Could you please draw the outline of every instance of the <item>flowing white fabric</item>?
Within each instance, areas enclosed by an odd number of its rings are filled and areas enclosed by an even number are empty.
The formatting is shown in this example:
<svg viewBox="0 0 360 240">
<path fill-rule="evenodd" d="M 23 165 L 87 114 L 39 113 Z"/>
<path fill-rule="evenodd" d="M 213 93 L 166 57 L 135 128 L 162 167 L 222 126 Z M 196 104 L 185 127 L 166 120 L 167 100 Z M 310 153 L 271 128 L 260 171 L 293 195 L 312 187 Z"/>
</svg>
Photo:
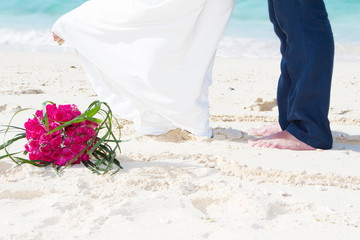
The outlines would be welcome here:
<svg viewBox="0 0 360 240">
<path fill-rule="evenodd" d="M 85 70 L 101 100 L 108 102 L 112 108 L 114 113 L 123 118 L 133 121 L 139 133 L 159 135 L 176 128 L 185 129 L 197 135 L 210 137 L 212 133 L 209 123 L 208 87 L 211 83 L 211 75 L 214 57 L 218 43 L 222 36 L 233 8 L 234 0 L 91 0 L 61 17 L 53 27 L 53 32 L 65 40 L 68 45 L 76 49 L 84 65 Z"/>
</svg>

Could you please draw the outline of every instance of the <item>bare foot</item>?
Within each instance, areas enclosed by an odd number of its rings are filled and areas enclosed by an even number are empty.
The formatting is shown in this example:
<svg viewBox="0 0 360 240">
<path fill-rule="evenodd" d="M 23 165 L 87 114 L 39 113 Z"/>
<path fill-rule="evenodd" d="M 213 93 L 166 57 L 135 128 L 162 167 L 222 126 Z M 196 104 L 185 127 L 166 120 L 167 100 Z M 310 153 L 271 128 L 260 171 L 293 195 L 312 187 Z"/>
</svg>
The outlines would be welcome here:
<svg viewBox="0 0 360 240">
<path fill-rule="evenodd" d="M 281 132 L 282 130 L 279 123 L 276 123 L 269 125 L 258 128 L 253 128 L 249 129 L 249 134 L 255 136 L 267 136 L 275 134 Z"/>
<path fill-rule="evenodd" d="M 62 45 L 65 41 L 54 33 L 53 32 L 53 37 L 54 41 L 58 43 L 58 45 Z"/>
<path fill-rule="evenodd" d="M 271 148 L 284 149 L 301 151 L 302 150 L 314 150 L 316 149 L 312 147 L 294 137 L 293 135 L 286 131 L 282 131 L 275 134 L 255 140 L 249 140 L 249 142 L 250 146 L 254 147 Z"/>
</svg>

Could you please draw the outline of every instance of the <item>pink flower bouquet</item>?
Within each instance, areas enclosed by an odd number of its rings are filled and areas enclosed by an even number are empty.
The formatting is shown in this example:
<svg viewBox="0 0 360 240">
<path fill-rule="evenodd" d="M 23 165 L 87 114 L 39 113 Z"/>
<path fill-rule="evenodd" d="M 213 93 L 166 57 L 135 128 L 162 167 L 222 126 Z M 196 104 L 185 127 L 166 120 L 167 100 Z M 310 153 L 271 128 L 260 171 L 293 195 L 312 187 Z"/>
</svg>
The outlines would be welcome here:
<svg viewBox="0 0 360 240">
<path fill-rule="evenodd" d="M 83 114 L 81 113 L 76 105 L 57 105 L 51 102 L 44 102 L 42 110 L 37 110 L 33 118 L 28 119 L 23 128 L 11 126 L 11 122 L 2 132 L 4 133 L 4 139 L 10 129 L 20 132 L 11 139 L 0 146 L 0 150 L 4 150 L 6 154 L 0 157 L 0 159 L 8 157 L 18 165 L 29 164 L 40 167 L 51 165 L 57 169 L 58 171 L 64 169 L 70 165 L 82 163 L 91 170 L 96 173 L 105 173 L 113 169 L 114 165 L 118 167 L 117 171 L 121 169 L 119 161 L 115 158 L 117 149 L 120 153 L 120 124 L 116 121 L 118 129 L 118 139 L 112 131 L 112 123 L 113 117 L 110 107 L 104 102 L 94 101 Z M 17 141 L 26 138 L 25 151 L 13 153 L 9 153 L 7 147 Z M 28 159 L 16 156 L 21 153 L 28 155 Z M 28 109 L 23 109 L 16 113 L 13 118 L 20 112 Z M 100 115 L 102 119 L 95 118 L 95 115 Z M 114 149 L 110 146 L 110 142 L 115 145 Z M 100 132 L 103 136 L 99 138 Z"/>
</svg>

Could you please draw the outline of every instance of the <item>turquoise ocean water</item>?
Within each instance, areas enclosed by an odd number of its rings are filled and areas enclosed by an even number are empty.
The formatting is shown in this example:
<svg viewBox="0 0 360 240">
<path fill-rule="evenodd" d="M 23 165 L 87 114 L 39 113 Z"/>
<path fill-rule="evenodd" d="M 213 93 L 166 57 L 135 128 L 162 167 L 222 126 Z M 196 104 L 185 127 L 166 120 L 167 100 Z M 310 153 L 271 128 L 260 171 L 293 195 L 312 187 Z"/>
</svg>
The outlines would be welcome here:
<svg viewBox="0 0 360 240">
<path fill-rule="evenodd" d="M 52 43 L 51 36 L 51 27 L 58 17 L 86 1 L 87 0 L 0 0 L 0 50 L 5 51 L 61 51 Z M 219 47 L 218 55 L 225 57 L 278 57 L 279 53 L 279 43 L 273 32 L 272 26 L 268 18 L 267 4 L 267 0 L 237 0 L 233 13 L 224 37 Z M 360 0 L 325 0 L 330 20 L 332 24 L 336 45 L 336 53 L 338 59 L 360 60 Z"/>
</svg>

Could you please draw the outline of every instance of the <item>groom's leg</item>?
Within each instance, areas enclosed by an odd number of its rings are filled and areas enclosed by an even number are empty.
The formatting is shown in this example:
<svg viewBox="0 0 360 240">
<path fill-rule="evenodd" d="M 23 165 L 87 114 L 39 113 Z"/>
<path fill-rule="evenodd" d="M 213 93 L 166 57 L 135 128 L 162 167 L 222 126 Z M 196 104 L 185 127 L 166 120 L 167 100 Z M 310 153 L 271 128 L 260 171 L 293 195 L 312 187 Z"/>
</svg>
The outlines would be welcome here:
<svg viewBox="0 0 360 240">
<path fill-rule="evenodd" d="M 262 146 L 276 147 L 279 143 L 287 146 L 278 148 L 285 148 L 296 149 L 297 147 L 291 147 L 286 141 L 295 142 L 298 140 L 302 141 L 296 145 L 306 148 L 310 145 L 315 148 L 320 148 L 327 149 L 332 147 L 332 138 L 327 116 L 329 107 L 330 91 L 333 63 L 334 49 L 334 45 L 331 28 L 327 16 L 325 6 L 322 0 L 272 0 L 275 15 L 277 23 L 282 32 L 287 36 L 285 52 L 282 52 L 283 56 L 283 63 L 285 58 L 285 66 L 290 78 L 290 88 L 288 89 L 286 118 L 288 125 L 283 133 L 268 137 L 262 141 Z M 284 81 L 279 81 L 279 95 L 283 97 L 281 89 L 285 89 L 288 87 L 287 82 L 283 88 Z M 284 113 L 284 106 L 279 105 L 280 110 L 280 114 Z M 282 63 L 282 77 L 284 72 Z M 280 125 L 284 126 L 280 119 Z M 295 136 L 293 140 L 290 135 Z"/>
<path fill-rule="evenodd" d="M 328 117 L 331 83 L 333 67 L 334 49 L 334 44 L 332 32 L 323 0 L 274 0 L 274 8 L 279 24 L 288 37 L 286 54 L 287 69 L 291 78 L 291 86 L 288 93 L 288 107 L 287 120 L 289 124 L 285 130 L 301 141 L 315 148 L 328 149 L 332 147 L 332 136 L 329 124 Z"/>
<path fill-rule="evenodd" d="M 277 93 L 277 100 L 279 112 L 279 119 L 278 123 L 273 124 L 259 128 L 254 128 L 249 130 L 249 134 L 257 136 L 266 136 L 274 134 L 282 131 L 282 129 L 286 129 L 289 124 L 287 120 L 288 106 L 288 95 L 291 85 L 291 80 L 287 68 L 286 50 L 287 48 L 287 38 L 286 34 L 282 31 L 277 19 L 275 12 L 274 5 L 274 0 L 268 0 L 268 4 L 269 16 L 270 20 L 273 24 L 274 30 L 281 42 L 280 49 L 282 57 L 281 64 L 281 74 L 279 78 L 278 88 Z"/>
<path fill-rule="evenodd" d="M 288 47 L 288 38 L 286 34 L 282 29 L 276 15 L 274 1 L 276 4 L 276 0 L 268 0 L 269 16 L 274 28 L 276 34 L 280 40 L 281 45 L 280 46 L 280 51 L 282 56 L 281 63 L 281 74 L 279 78 L 278 84 L 277 95 L 277 100 L 279 112 L 279 124 L 282 130 L 288 127 L 289 123 L 287 119 L 288 109 L 289 111 L 288 99 L 289 93 L 291 86 L 291 79 L 288 71 L 287 62 L 287 55 L 286 55 Z"/>
</svg>

